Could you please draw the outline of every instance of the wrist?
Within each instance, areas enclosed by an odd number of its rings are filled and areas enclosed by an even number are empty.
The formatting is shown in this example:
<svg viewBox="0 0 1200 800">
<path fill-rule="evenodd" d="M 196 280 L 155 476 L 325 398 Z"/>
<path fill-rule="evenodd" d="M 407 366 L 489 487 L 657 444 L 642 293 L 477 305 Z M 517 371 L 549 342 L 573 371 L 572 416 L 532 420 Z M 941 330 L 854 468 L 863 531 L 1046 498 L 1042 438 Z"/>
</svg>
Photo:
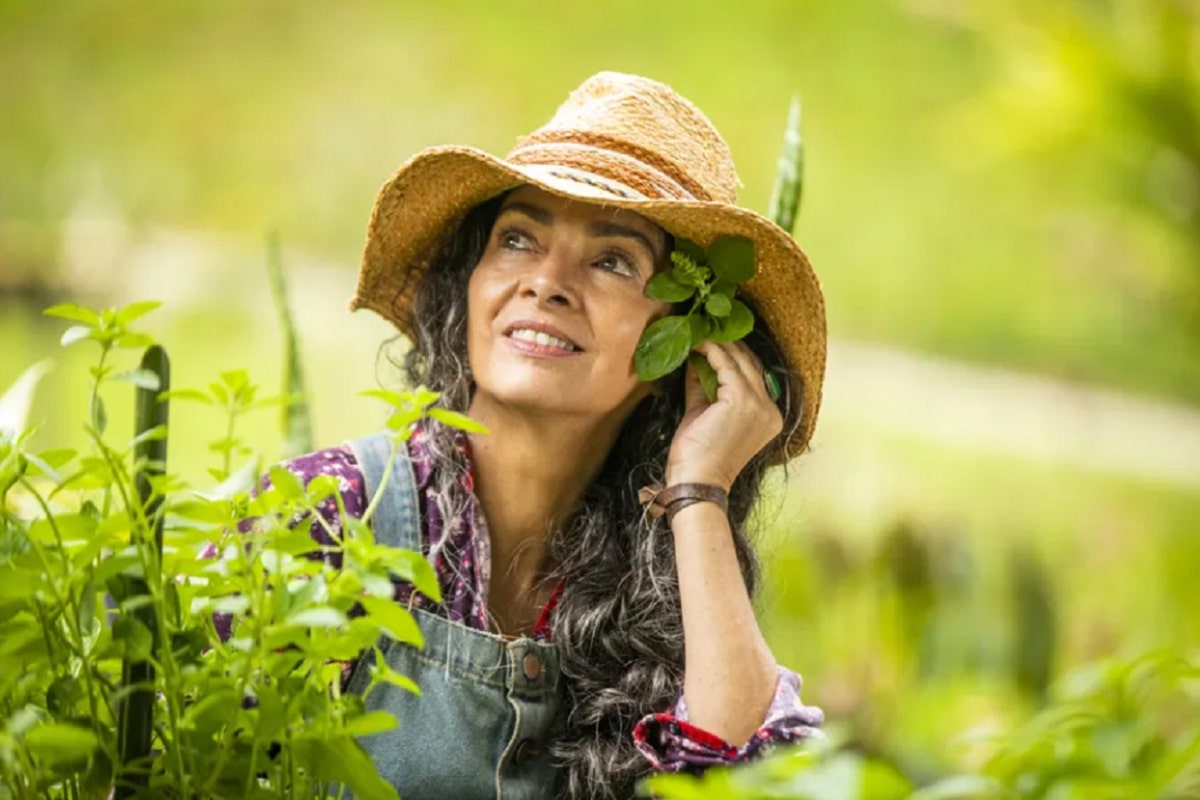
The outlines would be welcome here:
<svg viewBox="0 0 1200 800">
<path fill-rule="evenodd" d="M 664 486 L 668 488 L 672 486 L 683 484 L 703 484 L 718 487 L 727 494 L 731 488 L 732 481 L 725 476 L 714 471 L 691 469 L 682 466 L 676 467 L 668 466 L 666 473 Z"/>
<path fill-rule="evenodd" d="M 644 487 L 639 494 L 640 499 L 652 516 L 665 516 L 668 525 L 679 511 L 697 504 L 704 503 L 715 505 L 724 514 L 728 507 L 728 492 L 723 488 L 714 484 L 690 482 L 679 482 L 666 487 L 654 486 Z"/>
</svg>

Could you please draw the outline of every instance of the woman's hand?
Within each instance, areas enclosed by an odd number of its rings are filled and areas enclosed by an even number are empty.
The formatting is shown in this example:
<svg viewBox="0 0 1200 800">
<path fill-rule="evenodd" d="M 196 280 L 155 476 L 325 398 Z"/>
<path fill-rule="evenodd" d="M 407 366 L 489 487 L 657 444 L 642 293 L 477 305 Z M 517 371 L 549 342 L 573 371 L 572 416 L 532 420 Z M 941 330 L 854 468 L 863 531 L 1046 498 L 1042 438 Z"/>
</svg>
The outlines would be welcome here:
<svg viewBox="0 0 1200 800">
<path fill-rule="evenodd" d="M 716 373 L 718 384 L 715 402 L 709 403 L 693 367 L 688 364 L 685 380 L 685 413 L 672 441 L 668 459 L 666 485 L 690 482 L 713 484 L 729 491 L 734 480 L 751 458 L 780 433 L 783 425 L 782 415 L 768 395 L 761 364 L 743 342 L 721 343 L 706 341 L 696 351 L 706 357 Z"/>
</svg>

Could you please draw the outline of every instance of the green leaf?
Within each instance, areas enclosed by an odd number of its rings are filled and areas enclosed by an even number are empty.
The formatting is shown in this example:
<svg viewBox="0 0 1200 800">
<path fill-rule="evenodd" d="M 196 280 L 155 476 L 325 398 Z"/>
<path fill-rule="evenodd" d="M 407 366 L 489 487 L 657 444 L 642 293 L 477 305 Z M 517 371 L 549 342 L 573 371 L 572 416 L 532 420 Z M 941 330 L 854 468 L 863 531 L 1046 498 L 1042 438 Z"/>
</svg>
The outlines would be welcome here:
<svg viewBox="0 0 1200 800">
<path fill-rule="evenodd" d="M 61 346 L 66 347 L 79 341 L 91 338 L 95 329 L 84 326 L 70 326 L 62 335 L 60 339 Z"/>
<path fill-rule="evenodd" d="M 258 703 L 257 708 L 258 717 L 255 731 L 257 738 L 263 741 L 271 741 L 286 727 L 287 717 L 285 708 L 277 690 L 269 684 L 260 684 L 255 690 Z"/>
<path fill-rule="evenodd" d="M 483 434 L 489 434 L 488 428 L 470 417 L 460 413 L 441 408 L 431 408 L 428 412 L 430 417 L 437 420 L 450 427 L 470 433 Z"/>
<path fill-rule="evenodd" d="M 385 553 L 381 560 L 382 564 L 392 576 L 410 582 L 420 592 L 435 602 L 441 602 L 442 599 L 436 573 L 428 560 L 422 553 L 412 550 L 400 548 L 378 548 Z"/>
<path fill-rule="evenodd" d="M 98 327 L 100 323 L 100 318 L 98 314 L 90 309 L 72 303 L 64 303 L 55 305 L 42 311 L 44 315 L 80 322 L 91 327 Z"/>
<path fill-rule="evenodd" d="M 402 606 L 391 599 L 364 595 L 358 600 L 372 620 L 382 630 L 398 641 L 422 647 L 424 643 L 423 635 L 409 612 Z"/>
<path fill-rule="evenodd" d="M 691 328 L 687 316 L 668 316 L 653 323 L 644 331 L 635 351 L 634 363 L 638 377 L 645 382 L 655 380 L 675 370 L 684 362 L 691 347 Z"/>
<path fill-rule="evenodd" d="M 141 388 L 151 391 L 158 391 L 160 387 L 160 380 L 158 375 L 149 369 L 137 368 L 113 375 L 113 380 L 129 382 Z"/>
<path fill-rule="evenodd" d="M 116 338 L 114 342 L 116 347 L 126 349 L 137 349 L 149 347 L 155 344 L 154 338 L 144 333 L 126 332 Z"/>
<path fill-rule="evenodd" d="M 715 371 L 709 362 L 701 353 L 694 352 L 689 355 L 689 362 L 696 371 L 706 397 L 710 403 L 715 402 L 719 383 Z"/>
<path fill-rule="evenodd" d="M 116 314 L 116 322 L 118 326 L 125 327 L 130 323 L 158 308 L 162 305 L 161 301 L 137 301 L 119 310 Z"/>
<path fill-rule="evenodd" d="M 131 440 L 130 446 L 135 448 L 144 442 L 165 440 L 168 436 L 168 429 L 166 424 L 159 424 L 142 432 Z"/>
<path fill-rule="evenodd" d="M 727 317 L 732 309 L 732 302 L 730 297 L 725 294 L 711 294 L 705 304 L 705 309 L 707 313 L 715 317 Z"/>
<path fill-rule="evenodd" d="M 29 731 L 24 738 L 24 744 L 35 758 L 47 763 L 58 763 L 85 760 L 100 744 L 97 736 L 92 730 L 65 723 L 51 723 L 41 725 Z"/>
<path fill-rule="evenodd" d="M 327 737 L 296 740 L 292 747 L 297 765 L 320 780 L 343 782 L 357 800 L 400 800 L 397 790 L 378 775 L 378 768 L 357 741 L 350 737 L 331 738 Z"/>
<path fill-rule="evenodd" d="M 152 634 L 148 627 L 135 617 L 128 614 L 122 614 L 113 622 L 112 631 L 113 639 L 124 643 L 124 654 L 127 661 L 143 661 L 149 658 L 152 652 L 153 640 Z"/>
<path fill-rule="evenodd" d="M 422 695 L 420 688 L 412 679 L 394 670 L 388 665 L 382 652 L 378 646 L 373 646 L 375 661 L 370 669 L 373 680 L 386 682 L 404 689 L 418 696 Z"/>
<path fill-rule="evenodd" d="M 276 465 L 269 468 L 268 473 L 272 486 L 280 491 L 283 496 L 290 500 L 297 500 L 305 498 L 306 494 L 305 489 L 298 477 L 288 469 L 280 465 Z"/>
<path fill-rule="evenodd" d="M 648 283 L 645 289 L 645 293 L 647 297 L 665 302 L 672 303 L 682 302 L 692 297 L 695 292 L 695 286 L 681 284 L 673 275 L 671 270 L 654 275 Z"/>
<path fill-rule="evenodd" d="M 102 399 L 98 393 L 93 395 L 92 400 L 92 422 L 97 434 L 103 436 L 107 426 L 107 413 Z"/>
<path fill-rule="evenodd" d="M 756 272 L 754 241 L 744 236 L 723 236 L 716 239 L 709 248 L 709 264 L 718 280 L 741 284 L 751 280 Z"/>
<path fill-rule="evenodd" d="M 374 389 L 360 392 L 359 395 L 365 397 L 372 397 L 382 400 L 389 405 L 395 408 L 407 408 L 414 405 L 412 398 L 404 393 L 381 389 Z"/>
<path fill-rule="evenodd" d="M 730 315 L 718 321 L 710 335 L 711 339 L 716 342 L 731 342 L 741 339 L 753 330 L 754 324 L 753 314 L 745 304 L 737 300 L 733 300 Z"/>
<path fill-rule="evenodd" d="M 213 401 L 210 396 L 198 390 L 192 389 L 173 389 L 165 392 L 161 392 L 158 397 L 158 401 L 175 400 L 183 400 L 200 403 L 206 405 L 212 405 Z"/>
<path fill-rule="evenodd" d="M 709 320 L 705 315 L 699 314 L 692 314 L 688 316 L 689 323 L 691 348 L 693 349 L 700 346 L 708 337 L 711 330 L 712 326 Z"/>
<path fill-rule="evenodd" d="M 674 249 L 682 253 L 699 264 L 707 263 L 707 255 L 704 249 L 697 243 L 689 239 L 678 237 L 675 241 Z"/>
<path fill-rule="evenodd" d="M 318 606 L 302 610 L 288 617 L 285 623 L 289 626 L 298 627 L 339 629 L 344 627 L 348 624 L 348 620 L 344 613 L 334 608 L 326 606 Z"/>
<path fill-rule="evenodd" d="M 398 724 L 396 717 L 387 711 L 379 710 L 374 710 L 348 720 L 345 724 L 343 733 L 358 737 L 373 735 L 395 729 Z"/>
</svg>

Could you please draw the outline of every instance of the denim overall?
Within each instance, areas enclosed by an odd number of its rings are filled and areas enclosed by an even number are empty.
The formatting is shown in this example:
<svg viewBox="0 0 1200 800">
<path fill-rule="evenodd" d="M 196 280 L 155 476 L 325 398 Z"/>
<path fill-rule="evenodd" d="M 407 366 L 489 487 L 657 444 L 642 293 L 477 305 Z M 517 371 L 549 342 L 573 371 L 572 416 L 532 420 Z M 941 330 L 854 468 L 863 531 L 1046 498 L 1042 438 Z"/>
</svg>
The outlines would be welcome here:
<svg viewBox="0 0 1200 800">
<path fill-rule="evenodd" d="M 390 667 L 414 680 L 422 691 L 421 697 L 386 682 L 373 689 L 366 705 L 369 710 L 382 709 L 397 715 L 398 728 L 359 739 L 385 779 L 397 788 L 403 800 L 481 800 L 486 797 L 507 800 L 549 799 L 558 773 L 552 766 L 546 746 L 564 717 L 565 692 L 556 647 L 525 637 L 507 639 L 448 620 L 419 608 L 411 611 L 425 638 L 424 650 L 385 639 L 379 644 Z M 402 446 L 372 520 L 376 542 L 421 552 L 416 483 L 406 448 Z M 367 498 L 375 496 L 392 449 L 388 434 L 377 434 L 350 443 L 364 477 Z M 369 659 L 360 659 L 349 679 L 348 690 L 362 694 L 369 681 Z"/>
</svg>

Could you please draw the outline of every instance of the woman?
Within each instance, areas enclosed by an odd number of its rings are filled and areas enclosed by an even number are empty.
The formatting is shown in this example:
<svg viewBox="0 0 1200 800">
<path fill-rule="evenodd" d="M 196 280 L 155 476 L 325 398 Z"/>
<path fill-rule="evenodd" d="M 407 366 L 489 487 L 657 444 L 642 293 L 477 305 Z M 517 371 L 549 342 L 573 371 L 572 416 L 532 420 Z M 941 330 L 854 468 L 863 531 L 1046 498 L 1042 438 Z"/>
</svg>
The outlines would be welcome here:
<svg viewBox="0 0 1200 800">
<path fill-rule="evenodd" d="M 392 686 L 377 686 L 368 704 L 398 714 L 400 729 L 361 740 L 403 797 L 628 797 L 636 780 L 654 769 L 683 769 L 750 758 L 769 744 L 809 736 L 821 722 L 820 712 L 800 704 L 796 674 L 777 666 L 754 620 L 750 599 L 757 572 L 744 527 L 766 467 L 801 453 L 813 431 L 824 364 L 824 314 L 819 288 L 806 259 L 788 235 L 762 217 L 734 206 L 737 179 L 727 147 L 703 114 L 667 86 L 642 78 L 604 72 L 583 83 L 545 127 L 524 139 L 504 161 L 467 147 L 432 148 L 413 157 L 383 186 L 372 216 L 354 308 L 371 308 L 393 322 L 414 342 L 405 364 L 408 380 L 442 393 L 442 404 L 483 422 L 490 434 L 465 436 L 430 420 L 416 430 L 388 482 L 374 520 L 377 540 L 424 551 L 439 576 L 444 601 L 437 605 L 399 581 L 395 596 L 411 606 L 426 639 L 423 651 L 396 644 L 386 654 L 390 664 L 422 686 L 420 699 Z M 716 402 L 709 403 L 691 366 L 650 384 L 637 380 L 633 352 L 645 327 L 673 309 L 644 293 L 648 280 L 668 263 L 676 236 L 706 243 L 721 234 L 748 236 L 755 242 L 759 274 L 738 294 L 759 311 L 755 334 L 744 342 L 700 346 L 720 382 Z M 389 445 L 382 436 L 368 438 L 290 462 L 299 476 L 338 475 L 346 514 L 359 514 L 382 480 Z M 770 395 L 764 369 L 787 376 L 777 402 Z M 638 498 L 645 486 L 664 487 L 649 514 Z M 351 691 L 365 687 L 368 667 L 360 663 L 348 678 Z M 335 532 L 341 529 L 332 501 L 323 510 Z"/>
</svg>

